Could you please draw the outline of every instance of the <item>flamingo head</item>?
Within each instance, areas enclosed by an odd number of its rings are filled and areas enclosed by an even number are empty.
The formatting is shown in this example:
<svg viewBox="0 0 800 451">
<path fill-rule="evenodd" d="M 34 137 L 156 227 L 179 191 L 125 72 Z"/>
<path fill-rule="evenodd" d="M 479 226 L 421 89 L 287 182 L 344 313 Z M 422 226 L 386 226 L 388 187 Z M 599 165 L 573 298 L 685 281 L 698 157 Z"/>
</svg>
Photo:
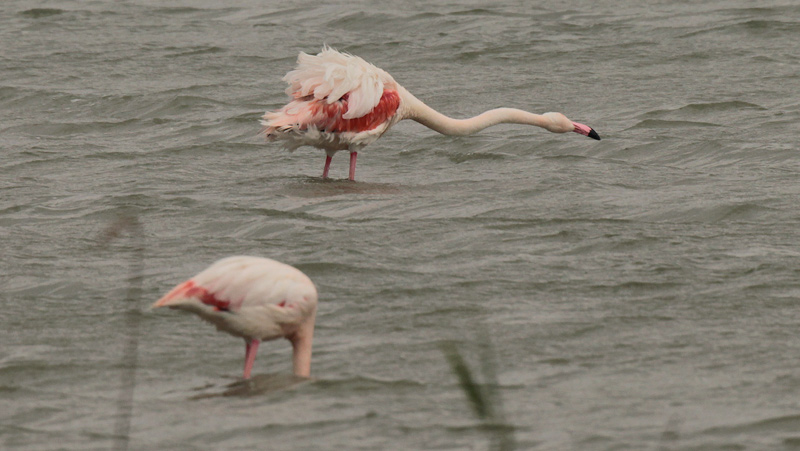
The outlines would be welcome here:
<svg viewBox="0 0 800 451">
<path fill-rule="evenodd" d="M 584 135 L 600 141 L 600 137 L 595 130 L 586 125 L 569 120 L 566 116 L 561 113 L 555 112 L 547 112 L 541 116 L 546 119 L 540 126 L 554 133 L 565 133 L 571 131 Z"/>
</svg>

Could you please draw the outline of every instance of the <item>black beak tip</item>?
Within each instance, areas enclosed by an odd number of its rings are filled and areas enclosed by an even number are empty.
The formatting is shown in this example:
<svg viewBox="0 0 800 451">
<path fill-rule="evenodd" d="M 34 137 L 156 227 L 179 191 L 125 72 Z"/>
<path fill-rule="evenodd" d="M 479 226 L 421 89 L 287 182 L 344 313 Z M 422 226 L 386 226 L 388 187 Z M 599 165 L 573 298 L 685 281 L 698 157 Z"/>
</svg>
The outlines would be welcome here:
<svg viewBox="0 0 800 451">
<path fill-rule="evenodd" d="M 588 135 L 588 137 L 589 137 L 596 140 L 601 140 L 601 139 L 597 132 L 593 129 L 591 129 Z"/>
</svg>

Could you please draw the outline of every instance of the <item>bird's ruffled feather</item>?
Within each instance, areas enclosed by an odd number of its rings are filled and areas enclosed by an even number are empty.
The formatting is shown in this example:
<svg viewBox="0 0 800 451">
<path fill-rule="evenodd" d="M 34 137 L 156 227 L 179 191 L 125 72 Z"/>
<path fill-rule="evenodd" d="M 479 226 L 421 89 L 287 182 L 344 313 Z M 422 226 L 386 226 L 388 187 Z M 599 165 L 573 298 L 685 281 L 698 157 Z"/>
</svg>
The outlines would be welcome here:
<svg viewBox="0 0 800 451">
<path fill-rule="evenodd" d="M 342 117 L 346 119 L 355 119 L 369 114 L 378 104 L 385 88 L 396 89 L 396 82 L 389 74 L 359 57 L 339 52 L 326 46 L 318 55 L 311 55 L 301 52 L 298 57 L 296 68 L 288 73 L 283 79 L 288 83 L 287 94 L 296 99 L 313 95 L 316 100 L 324 100 L 329 104 L 339 101 L 343 96 L 348 95 L 348 109 Z"/>
</svg>

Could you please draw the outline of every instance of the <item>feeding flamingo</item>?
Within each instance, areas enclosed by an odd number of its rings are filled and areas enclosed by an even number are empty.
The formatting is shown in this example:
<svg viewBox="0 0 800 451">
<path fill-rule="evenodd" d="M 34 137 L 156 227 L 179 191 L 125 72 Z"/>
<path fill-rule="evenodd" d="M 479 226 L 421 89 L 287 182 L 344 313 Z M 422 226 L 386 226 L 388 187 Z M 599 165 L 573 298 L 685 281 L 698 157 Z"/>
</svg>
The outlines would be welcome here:
<svg viewBox="0 0 800 451">
<path fill-rule="evenodd" d="M 354 181 L 357 152 L 376 140 L 401 119 L 411 119 L 445 135 L 468 135 L 500 123 L 512 123 L 538 126 L 555 133 L 575 132 L 600 141 L 599 135 L 589 126 L 568 120 L 562 113 L 549 112 L 540 115 L 513 108 L 497 108 L 468 119 L 453 119 L 438 112 L 424 104 L 396 82 L 391 75 L 359 57 L 339 52 L 327 46 L 317 55 L 299 54 L 296 67 L 283 78 L 290 86 L 285 90 L 292 100 L 279 110 L 266 113 L 263 117 L 264 132 L 268 140 L 283 140 L 286 147 L 291 150 L 307 145 L 323 149 L 327 155 L 322 177 L 327 179 L 333 155 L 340 150 L 350 151 L 349 179 Z"/>
<path fill-rule="evenodd" d="M 311 280 L 298 269 L 270 259 L 244 256 L 235 256 L 220 260 L 190 279 L 178 285 L 154 304 L 151 308 L 168 307 L 194 313 L 229 334 L 244 338 L 246 346 L 244 380 L 249 378 L 260 341 L 285 337 L 293 344 L 293 373 L 306 378 L 310 375 L 311 351 L 317 305 L 317 291 Z"/>
</svg>

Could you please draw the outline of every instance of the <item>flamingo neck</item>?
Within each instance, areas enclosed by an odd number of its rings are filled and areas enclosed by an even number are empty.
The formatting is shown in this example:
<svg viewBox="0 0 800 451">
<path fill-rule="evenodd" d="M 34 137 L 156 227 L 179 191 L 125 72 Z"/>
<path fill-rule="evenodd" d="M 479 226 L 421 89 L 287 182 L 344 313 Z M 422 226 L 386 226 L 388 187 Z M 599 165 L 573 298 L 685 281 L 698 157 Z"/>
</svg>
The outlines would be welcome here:
<svg viewBox="0 0 800 451">
<path fill-rule="evenodd" d="M 570 122 L 565 123 L 559 118 L 547 113 L 540 115 L 513 108 L 499 108 L 490 110 L 468 119 L 454 119 L 438 112 L 421 101 L 406 91 L 407 96 L 405 100 L 407 107 L 405 118 L 411 119 L 424 125 L 433 130 L 446 135 L 470 135 L 491 126 L 503 123 L 509 123 L 531 125 L 544 128 L 552 132 L 562 132 L 571 131 L 575 128 Z"/>
<path fill-rule="evenodd" d="M 314 318 L 313 316 L 305 323 L 292 335 L 288 337 L 293 347 L 293 371 L 295 375 L 303 377 L 310 377 L 310 372 L 313 334 L 314 328 Z"/>
</svg>

